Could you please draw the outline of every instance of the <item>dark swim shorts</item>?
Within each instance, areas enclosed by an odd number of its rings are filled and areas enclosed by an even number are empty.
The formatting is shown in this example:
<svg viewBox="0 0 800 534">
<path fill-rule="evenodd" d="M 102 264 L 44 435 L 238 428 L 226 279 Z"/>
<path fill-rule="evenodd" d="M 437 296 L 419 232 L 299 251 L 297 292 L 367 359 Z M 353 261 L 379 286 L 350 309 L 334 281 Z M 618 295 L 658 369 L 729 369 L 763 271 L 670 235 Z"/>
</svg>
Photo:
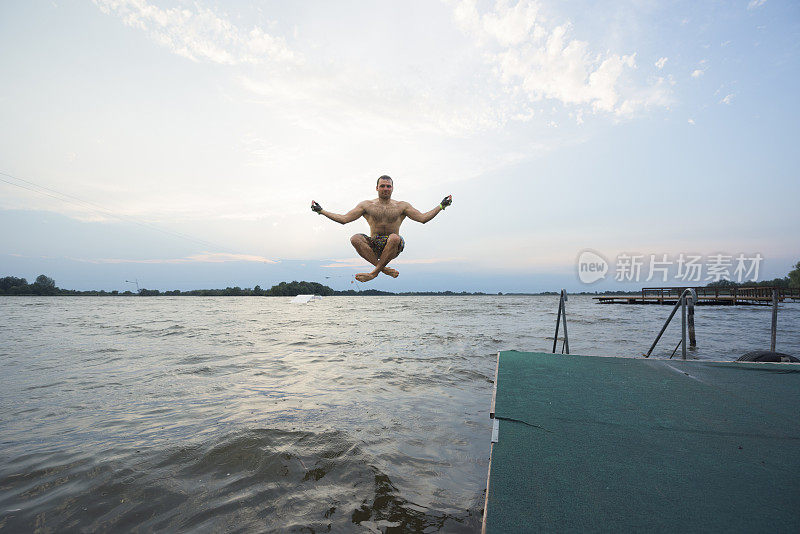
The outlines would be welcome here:
<svg viewBox="0 0 800 534">
<path fill-rule="evenodd" d="M 387 243 L 389 235 L 378 235 L 374 238 L 369 236 L 365 234 L 359 234 L 364 237 L 371 248 L 375 253 L 379 260 Z M 404 249 L 405 242 L 401 236 L 401 241 L 399 245 L 398 252 L 398 256 Z"/>
</svg>

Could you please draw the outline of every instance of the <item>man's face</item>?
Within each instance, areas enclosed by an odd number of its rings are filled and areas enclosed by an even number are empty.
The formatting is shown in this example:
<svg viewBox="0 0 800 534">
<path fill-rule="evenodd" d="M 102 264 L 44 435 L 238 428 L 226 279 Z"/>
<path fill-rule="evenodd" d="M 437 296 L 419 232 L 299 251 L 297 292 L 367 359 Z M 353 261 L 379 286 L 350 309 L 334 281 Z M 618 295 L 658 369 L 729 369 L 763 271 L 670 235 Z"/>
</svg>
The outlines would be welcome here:
<svg viewBox="0 0 800 534">
<path fill-rule="evenodd" d="M 391 198 L 392 193 L 393 189 L 393 183 L 388 180 L 380 180 L 376 188 L 377 192 L 378 192 L 379 198 L 387 199 Z"/>
</svg>

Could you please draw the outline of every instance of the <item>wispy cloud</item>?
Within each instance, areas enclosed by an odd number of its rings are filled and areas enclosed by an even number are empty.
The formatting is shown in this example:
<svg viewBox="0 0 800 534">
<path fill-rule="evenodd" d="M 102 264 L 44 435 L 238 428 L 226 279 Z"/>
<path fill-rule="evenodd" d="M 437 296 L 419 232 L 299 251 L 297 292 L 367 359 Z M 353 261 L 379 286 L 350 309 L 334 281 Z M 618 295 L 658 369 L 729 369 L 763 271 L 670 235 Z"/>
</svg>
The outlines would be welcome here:
<svg viewBox="0 0 800 534">
<path fill-rule="evenodd" d="M 410 259 L 401 259 L 393 260 L 392 264 L 406 264 L 410 265 L 415 264 L 434 264 L 447 263 L 460 262 L 465 260 L 464 258 L 454 257 L 448 257 L 446 258 L 432 258 Z"/>
<path fill-rule="evenodd" d="M 627 114 L 652 105 L 665 106 L 670 102 L 669 85 L 660 79 L 648 84 L 637 84 L 627 77 L 636 68 L 636 53 L 622 54 L 593 51 L 589 43 L 571 37 L 572 25 L 569 21 L 558 25 L 550 24 L 539 15 L 539 3 L 532 0 L 523 0 L 513 5 L 500 0 L 489 10 L 480 12 L 476 0 L 461 0 L 454 5 L 454 17 L 460 28 L 476 40 L 477 45 L 485 49 L 488 58 L 494 65 L 503 83 L 510 92 L 524 95 L 531 103 L 546 99 L 555 100 L 570 106 L 589 106 L 593 112 L 611 112 L 618 115 Z"/>
<path fill-rule="evenodd" d="M 758 8 L 762 6 L 766 3 L 766 0 L 752 0 L 748 3 L 747 8 L 749 10 L 753 10 Z"/>
<path fill-rule="evenodd" d="M 733 98 L 734 98 L 734 94 L 728 94 L 720 100 L 720 103 L 728 105 L 732 104 Z"/>
<path fill-rule="evenodd" d="M 103 13 L 118 16 L 125 25 L 145 31 L 155 41 L 179 55 L 195 61 L 204 60 L 222 64 L 230 64 L 275 62 L 296 63 L 302 62 L 302 56 L 288 47 L 283 38 L 270 35 L 256 25 L 249 29 L 241 28 L 212 10 L 196 4 L 192 7 L 161 8 L 142 0 L 93 0 Z"/>
<path fill-rule="evenodd" d="M 464 261 L 464 258 L 448 257 L 446 258 L 432 258 L 410 259 L 396 259 L 391 262 L 391 265 L 415 265 L 424 264 L 426 265 Z M 348 258 L 346 259 L 334 259 L 329 261 L 333 262 L 320 266 L 324 268 L 352 268 L 367 267 L 371 265 L 364 260 L 359 258 Z"/>
<path fill-rule="evenodd" d="M 330 260 L 332 263 L 321 265 L 321 267 L 326 268 L 349 268 L 360 267 L 370 265 L 365 260 L 358 258 L 350 258 L 346 259 L 334 259 Z"/>
<path fill-rule="evenodd" d="M 270 106 L 280 103 L 281 112 L 293 116 L 292 122 L 312 132 L 329 134 L 332 127 L 347 135 L 357 135 L 365 131 L 395 132 L 402 135 L 435 134 L 457 137 L 502 126 L 507 119 L 502 108 L 481 92 L 453 91 L 449 82 L 434 83 L 427 87 L 416 87 L 401 79 L 387 78 L 385 74 L 361 66 L 338 64 L 333 67 L 326 65 L 308 65 L 277 77 L 271 75 L 245 74 L 237 77 L 241 87 L 258 98 L 254 101 Z"/>
<path fill-rule="evenodd" d="M 277 104 L 289 114 L 297 107 L 298 125 L 328 129 L 327 124 L 356 131 L 395 131 L 405 135 L 424 132 L 458 137 L 501 128 L 510 121 L 529 122 L 537 116 L 532 106 L 543 100 L 555 100 L 570 106 L 586 106 L 591 111 L 626 115 L 650 106 L 667 106 L 671 101 L 671 85 L 661 77 L 639 83 L 634 81 L 631 74 L 637 69 L 635 53 L 621 54 L 593 50 L 589 43 L 571 37 L 572 23 L 551 24 L 541 17 L 539 1 L 523 0 L 512 4 L 501 0 L 488 10 L 479 10 L 476 0 L 451 1 L 454 19 L 459 28 L 474 38 L 478 53 L 474 59 L 488 58 L 485 86 L 475 88 L 435 72 L 418 79 L 412 75 L 387 77 L 385 73 L 337 61 L 321 64 L 289 47 L 281 36 L 272 35 L 260 27 L 244 28 L 214 10 L 197 4 L 166 8 L 144 0 L 92 0 L 103 12 L 118 17 L 124 24 L 144 31 L 155 41 L 187 59 L 225 64 L 288 63 L 301 68 L 269 72 L 251 71 L 237 75 L 242 88 L 271 105 Z M 463 55 L 450 57 L 458 64 Z"/>
<path fill-rule="evenodd" d="M 76 261 L 97 264 L 174 264 L 197 263 L 251 262 L 268 263 L 274 264 L 279 262 L 265 257 L 253 255 L 224 253 L 215 253 L 206 252 L 181 258 L 147 259 L 109 258 L 99 258 L 95 259 L 79 258 L 70 258 Z"/>
<path fill-rule="evenodd" d="M 697 79 L 703 76 L 708 68 L 708 61 L 704 59 L 700 61 L 698 66 L 691 74 L 691 78 Z"/>
<path fill-rule="evenodd" d="M 662 70 L 663 68 L 666 64 L 668 60 L 668 58 L 666 57 L 662 57 L 656 61 L 654 65 L 655 65 L 657 69 Z"/>
<path fill-rule="evenodd" d="M 242 87 L 272 105 L 277 104 L 289 112 L 295 107 L 303 109 L 301 125 L 316 129 L 325 121 L 357 131 L 395 130 L 442 133 L 457 137 L 473 131 L 502 126 L 504 119 L 502 110 L 482 95 L 469 91 L 453 91 L 453 80 L 445 79 L 416 86 L 407 76 L 404 80 L 394 68 L 392 77 L 362 65 L 348 64 L 345 60 L 315 61 L 288 46 L 282 37 L 269 34 L 261 27 L 243 28 L 211 9 L 196 3 L 187 7 L 162 8 L 145 0 L 93 0 L 102 12 L 118 17 L 125 25 L 146 32 L 152 40 L 164 46 L 176 54 L 194 61 L 206 61 L 226 65 L 276 63 L 292 65 L 295 69 L 282 69 L 279 73 L 269 70 L 250 70 L 237 76 Z M 446 91 L 436 87 L 436 83 L 447 84 Z"/>
</svg>

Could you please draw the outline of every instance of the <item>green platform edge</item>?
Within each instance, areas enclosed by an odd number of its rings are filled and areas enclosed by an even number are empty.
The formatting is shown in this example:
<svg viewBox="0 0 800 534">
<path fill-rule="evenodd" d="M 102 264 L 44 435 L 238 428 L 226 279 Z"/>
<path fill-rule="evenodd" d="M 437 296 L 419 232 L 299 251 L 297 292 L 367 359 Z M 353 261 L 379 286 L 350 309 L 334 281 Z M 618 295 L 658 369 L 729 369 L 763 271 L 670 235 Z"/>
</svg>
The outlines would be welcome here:
<svg viewBox="0 0 800 534">
<path fill-rule="evenodd" d="M 492 414 L 499 423 L 499 440 L 492 444 L 483 527 L 487 533 L 632 531 L 643 532 L 800 532 L 800 364 L 660 360 L 503 351 L 499 353 Z"/>
</svg>

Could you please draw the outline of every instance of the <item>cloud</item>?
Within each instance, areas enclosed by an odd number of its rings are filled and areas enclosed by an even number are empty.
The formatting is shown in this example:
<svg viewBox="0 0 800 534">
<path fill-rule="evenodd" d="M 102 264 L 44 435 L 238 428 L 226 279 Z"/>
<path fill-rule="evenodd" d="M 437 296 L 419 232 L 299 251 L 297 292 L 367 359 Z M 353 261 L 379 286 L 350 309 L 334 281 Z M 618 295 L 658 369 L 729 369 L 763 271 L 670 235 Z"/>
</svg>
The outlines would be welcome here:
<svg viewBox="0 0 800 534">
<path fill-rule="evenodd" d="M 734 94 L 728 94 L 720 100 L 720 103 L 728 105 L 732 104 L 733 98 L 734 98 Z"/>
<path fill-rule="evenodd" d="M 366 266 L 370 264 L 363 259 L 357 258 L 350 258 L 348 259 L 336 259 L 330 260 L 332 263 L 321 265 L 321 267 L 326 268 L 352 268 Z"/>
<path fill-rule="evenodd" d="M 210 9 L 199 6 L 162 9 L 143 0 L 93 0 L 103 13 L 117 15 L 125 25 L 145 31 L 156 42 L 168 48 L 174 53 L 194 61 L 204 60 L 222 64 L 263 63 L 267 62 L 302 63 L 302 55 L 289 49 L 282 38 L 273 36 L 256 26 L 248 30 L 238 27 L 230 21 L 218 15 Z"/>
<path fill-rule="evenodd" d="M 398 259 L 392 260 L 391 265 L 416 265 L 423 264 L 427 265 L 434 264 L 458 262 L 466 261 L 464 258 L 448 257 L 446 258 L 431 258 L 409 259 Z M 363 259 L 357 258 L 348 258 L 346 259 L 334 259 L 329 261 L 333 262 L 320 266 L 324 268 L 358 268 L 371 265 Z"/>
<path fill-rule="evenodd" d="M 391 261 L 394 264 L 409 264 L 407 265 L 416 264 L 434 264 L 445 263 L 460 262 L 465 261 L 465 258 L 450 257 L 446 258 L 433 258 L 411 259 L 399 259 Z"/>
<path fill-rule="evenodd" d="M 359 65 L 337 63 L 333 65 L 308 65 L 283 74 L 279 77 L 248 73 L 237 77 L 240 87 L 258 98 L 258 102 L 272 108 L 278 103 L 278 112 L 289 117 L 292 123 L 313 133 L 329 135 L 332 128 L 346 136 L 359 135 L 363 132 L 396 132 L 402 135 L 430 134 L 457 137 L 500 127 L 507 121 L 503 107 L 480 91 L 460 90 L 453 91 L 454 79 L 432 80 L 429 86 L 419 87 L 408 81 Z M 274 146 L 257 146 L 260 141 L 255 140 L 253 153 L 260 151 L 262 156 L 270 156 Z"/>
<path fill-rule="evenodd" d="M 76 261 L 97 264 L 125 264 L 129 263 L 138 264 L 173 264 L 196 263 L 213 263 L 236 262 L 252 262 L 269 263 L 274 264 L 279 262 L 265 257 L 253 255 L 225 253 L 216 253 L 204 252 L 202 253 L 180 258 L 154 259 L 102 258 L 98 259 L 70 258 Z"/>
<path fill-rule="evenodd" d="M 747 8 L 749 10 L 753 10 L 758 8 L 762 6 L 766 3 L 766 0 L 752 0 L 748 3 Z"/>
<path fill-rule="evenodd" d="M 669 88 L 661 84 L 637 84 L 628 78 L 636 68 L 636 53 L 626 54 L 593 51 L 589 43 L 571 37 L 572 25 L 569 21 L 559 25 L 548 24 L 539 14 L 539 3 L 532 0 L 522 0 L 510 6 L 506 0 L 499 0 L 490 10 L 480 13 L 476 0 L 460 0 L 453 8 L 454 18 L 461 30 L 472 37 L 478 46 L 486 51 L 486 56 L 498 74 L 507 92 L 523 95 L 530 103 L 553 99 L 569 106 L 585 106 L 596 112 L 609 112 L 619 115 L 632 113 L 649 105 L 664 105 L 668 101 Z"/>
<path fill-rule="evenodd" d="M 256 262 L 277 264 L 279 262 L 261 256 L 245 254 L 225 253 L 212 253 L 204 252 L 204 253 L 188 256 L 188 261 L 214 263 L 231 262 Z"/>
<path fill-rule="evenodd" d="M 687 122 L 691 125 L 695 125 L 696 124 L 694 119 L 690 118 L 689 118 Z"/>
<path fill-rule="evenodd" d="M 479 14 L 475 0 L 463 0 L 455 6 L 454 13 L 457 22 L 461 28 L 475 35 L 481 39 L 492 38 L 506 47 L 523 43 L 533 31 L 541 38 L 545 29 L 540 25 L 535 24 L 540 7 L 535 2 L 522 1 L 513 6 L 509 6 L 502 0 L 497 3 L 494 10 L 483 15 Z"/>
<path fill-rule="evenodd" d="M 300 53 L 289 48 L 283 38 L 270 35 L 256 25 L 250 30 L 238 26 L 208 8 L 195 4 L 190 8 L 162 8 L 141 0 L 93 0 L 103 13 L 118 16 L 125 25 L 145 31 L 154 41 L 168 48 L 174 53 L 192 60 L 231 65 L 248 64 L 274 64 L 291 65 L 296 68 L 279 71 L 251 71 L 237 75 L 241 88 L 260 96 L 271 105 L 277 104 L 290 114 L 295 107 L 300 117 L 297 124 L 317 130 L 329 130 L 319 120 L 322 115 L 339 129 L 346 124 L 353 131 L 386 129 L 436 133 L 459 136 L 481 130 L 501 127 L 505 121 L 500 110 L 484 95 L 465 90 L 453 93 L 454 80 L 445 78 L 417 88 L 410 79 L 401 80 L 395 68 L 390 74 L 337 59 L 330 62 L 309 61 Z M 511 20 L 496 22 L 503 25 L 497 31 L 504 31 Z M 437 83 L 447 87 L 446 91 L 436 87 Z"/>
<path fill-rule="evenodd" d="M 660 70 L 664 67 L 668 60 L 668 58 L 666 57 L 661 57 L 660 59 L 656 61 L 654 65 Z"/>
<path fill-rule="evenodd" d="M 409 135 L 419 131 L 457 137 L 504 127 L 510 121 L 527 122 L 537 116 L 532 106 L 547 98 L 572 106 L 586 106 L 589 111 L 629 114 L 648 106 L 668 104 L 670 87 L 662 84 L 635 84 L 626 79 L 636 69 L 635 54 L 596 53 L 586 42 L 571 38 L 572 23 L 550 24 L 540 16 L 540 2 L 533 0 L 514 2 L 499 0 L 491 9 L 479 11 L 476 0 L 453 0 L 453 16 L 459 28 L 474 38 L 479 49 L 478 60 L 485 59 L 490 72 L 478 74 L 461 61 L 471 55 L 460 49 L 446 68 L 434 72 L 400 71 L 394 67 L 386 73 L 336 60 L 330 63 L 313 62 L 288 46 L 282 37 L 272 35 L 259 27 L 245 28 L 213 10 L 195 3 L 166 9 L 144 0 L 92 0 L 104 13 L 115 16 L 128 26 L 139 29 L 176 54 L 193 60 L 225 64 L 282 63 L 298 67 L 269 73 L 248 72 L 237 75 L 242 88 L 261 96 L 265 102 L 298 108 L 297 113 L 315 129 L 327 129 L 319 117 L 360 130 L 400 130 Z M 474 75 L 478 88 L 464 83 L 463 75 Z M 347 118 L 340 121 L 333 110 Z M 309 107 L 324 113 L 309 112 Z"/>
<path fill-rule="evenodd" d="M 708 67 L 708 60 L 704 59 L 699 61 L 698 67 L 691 74 L 691 78 L 697 79 L 704 75 Z"/>
</svg>

